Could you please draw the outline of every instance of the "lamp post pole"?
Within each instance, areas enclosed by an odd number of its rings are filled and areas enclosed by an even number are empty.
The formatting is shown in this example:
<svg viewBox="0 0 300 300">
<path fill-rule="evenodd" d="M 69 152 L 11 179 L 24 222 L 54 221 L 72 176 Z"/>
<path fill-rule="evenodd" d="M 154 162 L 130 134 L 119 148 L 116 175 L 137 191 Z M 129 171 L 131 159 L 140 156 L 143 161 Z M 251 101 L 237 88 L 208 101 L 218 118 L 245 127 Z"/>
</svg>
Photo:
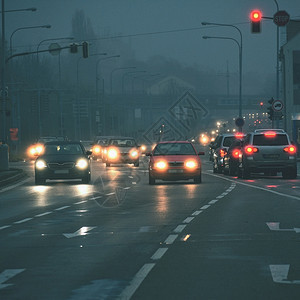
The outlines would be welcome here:
<svg viewBox="0 0 300 300">
<path fill-rule="evenodd" d="M 241 30 L 236 26 L 231 24 L 216 23 L 206 22 L 202 22 L 202 25 L 211 25 L 228 27 L 232 27 L 236 29 L 239 33 L 240 37 L 239 50 L 240 48 L 239 61 L 239 76 L 240 80 L 239 87 L 239 118 L 242 118 L 242 63 L 243 45 L 243 39 Z"/>
<path fill-rule="evenodd" d="M 110 93 L 112 96 L 113 84 L 113 73 L 119 70 L 132 69 L 136 69 L 136 67 L 135 66 L 131 66 L 129 67 L 125 67 L 117 68 L 112 70 L 110 76 Z"/>
<path fill-rule="evenodd" d="M 122 79 L 122 94 L 124 94 L 124 80 L 127 75 L 139 73 L 146 73 L 146 71 L 133 71 L 131 72 L 127 72 L 123 74 Z"/>
</svg>

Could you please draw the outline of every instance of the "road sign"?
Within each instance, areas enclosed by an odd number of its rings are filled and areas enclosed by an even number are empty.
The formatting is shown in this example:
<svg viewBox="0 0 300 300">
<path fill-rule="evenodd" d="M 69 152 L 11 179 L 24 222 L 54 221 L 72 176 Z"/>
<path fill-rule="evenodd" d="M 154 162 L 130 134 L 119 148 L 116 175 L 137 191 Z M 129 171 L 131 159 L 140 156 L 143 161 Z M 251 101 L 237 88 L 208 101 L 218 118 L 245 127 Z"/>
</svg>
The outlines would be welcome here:
<svg viewBox="0 0 300 300">
<path fill-rule="evenodd" d="M 273 22 L 278 26 L 284 26 L 289 22 L 290 18 L 290 16 L 286 11 L 282 10 L 283 11 L 277 11 L 273 16 Z"/>
<path fill-rule="evenodd" d="M 243 118 L 239 117 L 235 120 L 235 125 L 238 127 L 243 127 L 245 122 Z"/>
<path fill-rule="evenodd" d="M 283 107 L 283 105 L 282 101 L 278 100 L 274 100 L 272 104 L 272 107 L 273 111 L 278 112 L 282 111 Z"/>
<path fill-rule="evenodd" d="M 59 44 L 57 43 L 51 43 L 48 48 L 49 52 L 53 55 L 59 55 L 61 50 L 60 48 L 61 48 Z"/>
</svg>

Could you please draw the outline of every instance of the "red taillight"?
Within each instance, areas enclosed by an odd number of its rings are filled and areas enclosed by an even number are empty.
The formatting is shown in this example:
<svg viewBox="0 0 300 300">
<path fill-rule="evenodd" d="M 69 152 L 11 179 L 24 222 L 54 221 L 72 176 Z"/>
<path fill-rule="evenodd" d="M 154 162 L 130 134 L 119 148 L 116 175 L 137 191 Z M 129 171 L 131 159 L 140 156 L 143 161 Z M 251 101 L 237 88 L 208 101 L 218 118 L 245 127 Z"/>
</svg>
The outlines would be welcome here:
<svg viewBox="0 0 300 300">
<path fill-rule="evenodd" d="M 290 154 L 295 154 L 296 152 L 296 147 L 294 146 L 288 146 L 290 147 L 285 147 L 284 150 L 284 152 L 286 152 Z"/>
<path fill-rule="evenodd" d="M 220 156 L 223 157 L 226 155 L 227 151 L 224 149 L 220 149 Z"/>
<path fill-rule="evenodd" d="M 270 138 L 274 138 L 276 136 L 276 132 L 272 131 L 268 131 L 264 133 L 265 137 Z"/>
<path fill-rule="evenodd" d="M 244 134 L 242 132 L 238 132 L 235 134 L 235 138 L 239 139 L 243 139 L 244 138 Z"/>
<path fill-rule="evenodd" d="M 245 149 L 246 154 L 250 155 L 254 153 L 257 153 L 258 152 L 258 148 L 250 146 L 247 146 Z"/>
<path fill-rule="evenodd" d="M 236 149 L 232 151 L 232 156 L 235 158 L 239 158 L 240 154 L 240 150 L 238 149 Z"/>
</svg>

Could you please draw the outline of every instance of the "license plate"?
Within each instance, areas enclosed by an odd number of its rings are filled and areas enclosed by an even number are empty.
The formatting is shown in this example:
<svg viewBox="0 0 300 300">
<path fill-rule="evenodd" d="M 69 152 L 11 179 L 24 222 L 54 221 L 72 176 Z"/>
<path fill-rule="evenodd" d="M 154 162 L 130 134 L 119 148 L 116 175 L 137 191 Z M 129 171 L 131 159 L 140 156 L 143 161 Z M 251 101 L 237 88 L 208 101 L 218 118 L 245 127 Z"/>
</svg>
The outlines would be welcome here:
<svg viewBox="0 0 300 300">
<path fill-rule="evenodd" d="M 279 156 L 281 155 L 277 154 L 267 154 L 263 155 L 264 158 L 269 159 L 279 159 Z"/>
<path fill-rule="evenodd" d="M 167 171 L 170 173 L 183 173 L 183 170 L 181 169 L 171 169 Z"/>
<path fill-rule="evenodd" d="M 55 170 L 54 173 L 57 174 L 68 174 L 69 172 L 69 170 Z"/>
</svg>

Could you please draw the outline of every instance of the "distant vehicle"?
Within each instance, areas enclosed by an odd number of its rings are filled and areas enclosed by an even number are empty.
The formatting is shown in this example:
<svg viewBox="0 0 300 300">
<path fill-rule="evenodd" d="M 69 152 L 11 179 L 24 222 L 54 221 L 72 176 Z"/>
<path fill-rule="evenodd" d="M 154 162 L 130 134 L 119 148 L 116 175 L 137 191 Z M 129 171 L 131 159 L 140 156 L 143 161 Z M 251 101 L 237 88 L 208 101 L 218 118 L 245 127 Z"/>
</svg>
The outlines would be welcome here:
<svg viewBox="0 0 300 300">
<path fill-rule="evenodd" d="M 226 154 L 228 149 L 232 143 L 235 139 L 235 134 L 228 133 L 224 133 L 217 136 L 214 142 L 211 146 L 212 155 L 213 167 L 213 172 L 216 173 L 222 173 L 224 169 L 224 158 Z"/>
<path fill-rule="evenodd" d="M 223 171 L 225 175 L 229 175 L 233 176 L 237 175 L 239 163 L 239 159 L 241 155 L 242 151 L 242 148 L 244 144 L 243 140 L 244 136 L 245 135 L 239 135 L 241 136 L 236 136 L 236 138 L 232 143 L 225 154 L 224 159 L 224 166 Z"/>
<path fill-rule="evenodd" d="M 159 142 L 155 147 L 152 152 L 146 154 L 150 156 L 149 165 L 149 184 L 154 185 L 157 179 L 162 180 L 171 181 L 182 180 L 186 180 L 193 179 L 195 183 L 202 183 L 202 177 L 201 168 L 202 170 L 201 161 L 199 155 L 204 155 L 204 152 L 197 153 L 192 143 L 187 141 L 168 141 L 164 142 Z"/>
<path fill-rule="evenodd" d="M 258 130 L 248 134 L 245 139 L 242 149 L 242 154 L 239 160 L 238 176 L 245 179 L 249 178 L 252 173 L 263 173 L 266 175 L 277 175 L 278 172 L 282 172 L 283 178 L 289 179 L 293 179 L 297 177 L 297 156 L 296 158 L 297 151 L 296 146 L 291 142 L 287 133 L 280 129 L 265 129 L 263 130 Z"/>
<path fill-rule="evenodd" d="M 140 155 L 139 148 L 137 144 L 135 139 L 131 137 L 114 137 L 109 139 L 103 153 L 103 162 L 105 162 L 108 168 L 111 164 L 126 163 L 132 163 L 135 167 L 139 167 L 139 159 Z"/>
<path fill-rule="evenodd" d="M 80 142 L 62 141 L 54 141 L 45 143 L 44 148 L 43 154 L 38 156 L 35 162 L 35 184 L 45 184 L 46 180 L 49 179 L 55 180 L 60 179 L 81 179 L 83 183 L 89 183 L 91 178 L 91 174 L 90 161 L 89 156 L 91 155 L 91 151 L 86 151 L 83 146 Z"/>
<path fill-rule="evenodd" d="M 84 147 L 86 151 L 92 151 L 93 149 L 94 142 L 91 140 L 81 140 L 80 142 Z"/>
<path fill-rule="evenodd" d="M 96 143 L 93 144 L 92 151 L 93 152 L 92 157 L 94 160 L 101 159 L 102 161 L 103 157 L 103 153 L 105 146 L 107 146 L 109 139 L 113 138 L 111 137 L 113 136 L 101 136 L 97 137 Z"/>
</svg>

